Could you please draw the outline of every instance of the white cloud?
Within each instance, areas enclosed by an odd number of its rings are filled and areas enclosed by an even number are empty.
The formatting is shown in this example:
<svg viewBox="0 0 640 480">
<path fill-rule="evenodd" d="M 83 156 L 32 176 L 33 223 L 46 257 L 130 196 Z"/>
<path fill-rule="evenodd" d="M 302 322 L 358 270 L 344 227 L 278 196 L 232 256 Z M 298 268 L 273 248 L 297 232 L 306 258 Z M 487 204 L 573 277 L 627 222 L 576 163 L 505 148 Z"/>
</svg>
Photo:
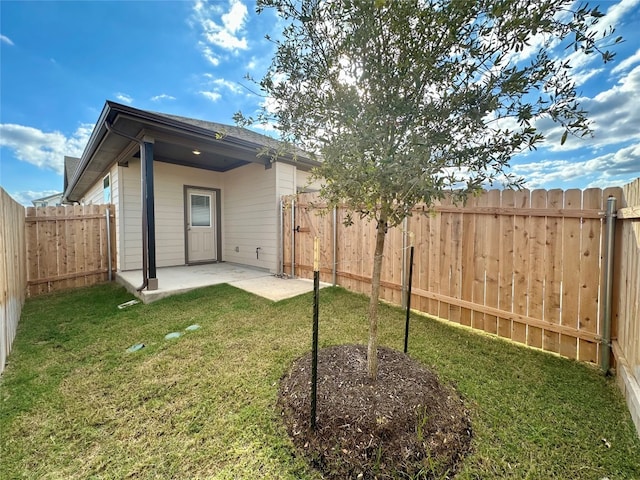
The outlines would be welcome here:
<svg viewBox="0 0 640 480">
<path fill-rule="evenodd" d="M 609 26 L 615 26 L 624 22 L 625 18 L 636 6 L 640 5 L 640 0 L 621 0 L 620 2 L 615 4 L 608 8 L 604 16 L 600 20 L 600 21 L 593 29 L 600 38 L 604 34 Z"/>
<path fill-rule="evenodd" d="M 127 104 L 131 104 L 133 102 L 133 98 L 131 96 L 124 93 L 119 92 L 115 94 L 116 99 L 122 102 Z"/>
<path fill-rule="evenodd" d="M 193 10 L 194 24 L 198 26 L 205 41 L 200 41 L 198 45 L 204 57 L 214 66 L 219 65 L 220 59 L 211 47 L 216 47 L 226 51 L 235 52 L 248 49 L 248 43 L 244 31 L 245 24 L 248 16 L 248 8 L 239 0 L 229 0 L 226 12 L 218 3 L 211 4 L 202 0 L 197 0 L 194 4 Z"/>
<path fill-rule="evenodd" d="M 628 57 L 622 61 L 615 67 L 611 71 L 612 74 L 617 74 L 625 71 L 636 64 L 640 63 L 640 47 L 632 56 Z"/>
<path fill-rule="evenodd" d="M 150 100 L 155 102 L 165 100 L 176 100 L 176 97 L 166 94 L 162 94 L 151 97 L 151 99 Z"/>
<path fill-rule="evenodd" d="M 242 87 L 237 83 L 233 82 L 223 79 L 217 79 L 213 81 L 213 84 L 221 88 L 225 88 L 229 90 L 234 93 L 242 93 Z"/>
<path fill-rule="evenodd" d="M 14 46 L 14 42 L 8 37 L 0 34 L 0 41 L 1 43 L 5 43 L 11 46 Z"/>
<path fill-rule="evenodd" d="M 211 43 L 227 50 L 246 50 L 248 47 L 246 38 L 238 38 L 231 33 L 225 30 L 214 30 L 205 33 L 205 38 Z"/>
<path fill-rule="evenodd" d="M 215 102 L 221 98 L 221 94 L 217 92 L 213 91 L 200 91 L 199 93 L 208 99 L 214 102 Z"/>
<path fill-rule="evenodd" d="M 36 191 L 26 190 L 28 191 L 12 192 L 11 191 L 10 195 L 14 200 L 21 204 L 25 206 L 33 206 L 32 201 L 36 199 L 42 198 L 56 194 L 61 193 L 61 190 L 52 190 Z"/>
<path fill-rule="evenodd" d="M 618 28 L 624 21 L 627 14 L 640 4 L 640 0 L 622 0 L 608 8 L 604 16 L 600 18 L 598 23 L 591 27 L 589 31 L 595 33 L 595 39 L 602 39 L 609 27 Z M 582 51 L 579 50 L 568 55 L 565 59 L 569 61 L 573 70 L 573 75 L 576 79 L 576 83 L 579 85 L 588 79 L 591 75 L 583 71 L 593 62 L 600 59 L 599 55 L 595 53 L 586 56 Z"/>
<path fill-rule="evenodd" d="M 220 78 L 214 80 L 214 75 L 207 73 L 203 75 L 207 80 L 203 83 L 203 87 L 207 90 L 202 90 L 197 92 L 214 102 L 222 98 L 223 90 L 228 91 L 234 94 L 242 94 L 242 88 L 239 84 Z"/>
<path fill-rule="evenodd" d="M 574 73 L 572 77 L 575 82 L 576 86 L 580 86 L 587 82 L 590 78 L 604 71 L 604 68 L 594 68 L 590 69 L 579 70 L 575 73 Z"/>
<path fill-rule="evenodd" d="M 36 128 L 13 124 L 0 124 L 0 146 L 9 148 L 19 160 L 27 162 L 44 169 L 50 169 L 59 174 L 63 173 L 65 155 L 80 157 L 93 130 L 93 124 L 81 124 L 69 138 L 60 132 L 44 132 Z"/>
<path fill-rule="evenodd" d="M 640 142 L 613 152 L 591 158 L 576 161 L 563 159 L 552 159 L 517 165 L 511 169 L 514 173 L 525 178 L 529 188 L 547 187 L 551 184 L 561 182 L 569 182 L 602 187 L 606 186 L 621 185 L 629 182 L 640 175 Z"/>
<path fill-rule="evenodd" d="M 261 130 L 265 132 L 274 132 L 278 133 L 280 132 L 275 123 L 271 122 L 267 122 L 265 123 L 257 123 L 252 125 L 251 128 Z"/>
<path fill-rule="evenodd" d="M 586 147 L 597 148 L 613 144 L 626 142 L 640 138 L 640 93 L 640 64 L 627 74 L 621 77 L 616 85 L 609 89 L 600 92 L 592 98 L 586 97 L 580 99 L 581 106 L 588 112 L 588 116 L 593 122 L 593 138 L 575 138 L 570 136 L 564 145 L 560 145 L 560 138 L 564 130 L 549 119 L 540 120 L 535 126 L 547 137 L 544 146 L 553 151 L 568 151 Z"/>
<path fill-rule="evenodd" d="M 212 49 L 203 42 L 199 42 L 199 45 L 201 49 L 202 53 L 206 60 L 214 66 L 218 66 L 220 62 L 220 59 L 213 53 Z"/>
</svg>

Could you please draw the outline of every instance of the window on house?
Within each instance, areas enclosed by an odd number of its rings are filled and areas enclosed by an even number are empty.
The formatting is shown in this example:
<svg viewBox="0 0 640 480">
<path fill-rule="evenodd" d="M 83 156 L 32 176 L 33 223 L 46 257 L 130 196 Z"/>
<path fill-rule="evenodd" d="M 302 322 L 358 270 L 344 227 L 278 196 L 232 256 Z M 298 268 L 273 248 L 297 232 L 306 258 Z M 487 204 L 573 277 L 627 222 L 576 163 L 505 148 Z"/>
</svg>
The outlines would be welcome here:
<svg viewBox="0 0 640 480">
<path fill-rule="evenodd" d="M 104 203 L 107 204 L 111 203 L 111 195 L 110 178 L 110 174 L 107 174 L 103 179 L 103 187 L 104 199 Z"/>
<path fill-rule="evenodd" d="M 191 226 L 211 227 L 211 197 L 208 195 L 191 194 Z"/>
</svg>

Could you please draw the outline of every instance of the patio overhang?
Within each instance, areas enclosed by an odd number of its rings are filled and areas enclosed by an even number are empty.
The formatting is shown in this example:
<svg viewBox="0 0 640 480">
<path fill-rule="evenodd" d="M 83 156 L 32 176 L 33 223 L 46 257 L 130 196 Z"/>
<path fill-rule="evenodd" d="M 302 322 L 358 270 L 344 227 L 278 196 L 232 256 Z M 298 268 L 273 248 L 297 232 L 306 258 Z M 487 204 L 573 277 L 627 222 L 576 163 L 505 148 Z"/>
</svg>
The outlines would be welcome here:
<svg viewBox="0 0 640 480">
<path fill-rule="evenodd" d="M 252 163 L 262 164 L 268 169 L 274 161 L 294 164 L 302 170 L 308 170 L 320 164 L 303 151 L 287 147 L 281 142 L 243 128 L 183 117 L 146 111 L 107 100 L 74 174 L 70 176 L 63 198 L 67 203 L 78 202 L 90 187 L 96 183 L 115 162 L 125 164 L 133 157 L 139 157 L 139 143 L 132 140 L 154 139 L 154 161 L 170 163 L 208 170 L 223 172 Z"/>
<path fill-rule="evenodd" d="M 146 111 L 113 102 L 107 100 L 73 175 L 65 175 L 64 203 L 79 202 L 88 190 L 99 181 L 114 164 L 125 165 L 134 158 L 139 158 L 141 166 L 141 200 L 143 285 L 137 289 L 157 290 L 156 262 L 154 178 L 153 174 L 154 162 L 164 162 L 208 170 L 223 172 L 252 163 L 263 164 L 268 170 L 275 161 L 295 164 L 300 170 L 308 170 L 319 164 L 302 151 L 288 146 L 281 142 L 243 128 L 183 117 Z"/>
</svg>

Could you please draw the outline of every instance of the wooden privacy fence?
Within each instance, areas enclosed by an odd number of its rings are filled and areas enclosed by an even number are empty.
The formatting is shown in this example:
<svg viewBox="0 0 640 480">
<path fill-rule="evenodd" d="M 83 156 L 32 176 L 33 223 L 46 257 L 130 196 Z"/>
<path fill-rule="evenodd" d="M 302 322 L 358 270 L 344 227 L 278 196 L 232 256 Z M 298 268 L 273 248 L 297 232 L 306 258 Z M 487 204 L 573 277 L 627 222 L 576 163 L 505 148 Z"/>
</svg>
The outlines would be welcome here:
<svg viewBox="0 0 640 480">
<path fill-rule="evenodd" d="M 109 205 L 77 205 L 73 206 L 43 207 L 28 207 L 26 214 L 27 275 L 29 296 L 65 289 L 96 284 L 108 280 L 109 262 L 109 245 L 111 249 L 111 270 L 115 271 L 116 262 L 115 225 L 114 207 Z M 110 210 L 110 240 L 107 235 L 106 209 Z"/>
<path fill-rule="evenodd" d="M 2 373 L 15 336 L 25 296 L 27 279 L 26 266 L 25 233 L 25 208 L 14 200 L 0 187 L 0 373 Z"/>
<path fill-rule="evenodd" d="M 448 199 L 439 203 L 430 212 L 416 207 L 404 227 L 391 229 L 386 238 L 381 283 L 381 298 L 396 304 L 401 304 L 409 231 L 414 238 L 415 251 L 411 305 L 419 311 L 571 358 L 592 362 L 599 362 L 601 335 L 602 256 L 604 248 L 604 214 L 607 198 L 611 195 L 621 200 L 622 188 L 607 189 L 530 191 L 492 190 L 468 201 L 465 207 L 454 206 Z M 356 292 L 369 293 L 375 238 L 375 224 L 356 218 L 351 227 L 342 226 L 346 213 L 344 208 L 318 215 L 324 206 L 316 194 L 299 194 L 292 209 L 290 197 L 284 201 L 283 269 L 285 273 L 291 273 L 292 255 L 296 276 L 311 277 L 312 253 L 312 237 L 321 237 L 321 280 L 331 282 L 334 271 L 339 285 Z"/>
<path fill-rule="evenodd" d="M 640 435 L 640 177 L 623 188 L 622 201 L 617 215 L 616 248 L 617 254 L 614 265 L 613 324 L 612 324 L 614 356 L 617 362 L 616 370 L 618 382 L 626 397 L 628 406 L 637 429 Z"/>
</svg>

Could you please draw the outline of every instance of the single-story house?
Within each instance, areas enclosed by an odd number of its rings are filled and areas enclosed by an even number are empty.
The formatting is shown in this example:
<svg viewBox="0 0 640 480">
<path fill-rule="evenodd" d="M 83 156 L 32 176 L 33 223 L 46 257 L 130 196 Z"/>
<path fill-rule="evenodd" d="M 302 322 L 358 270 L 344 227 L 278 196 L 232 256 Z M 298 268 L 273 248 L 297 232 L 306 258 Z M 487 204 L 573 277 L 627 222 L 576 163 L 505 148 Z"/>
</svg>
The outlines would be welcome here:
<svg viewBox="0 0 640 480">
<path fill-rule="evenodd" d="M 39 198 L 32 200 L 33 205 L 36 207 L 60 206 L 61 204 L 63 193 L 57 193 L 47 196 Z"/>
<path fill-rule="evenodd" d="M 107 100 L 81 158 L 65 157 L 64 186 L 64 203 L 113 204 L 116 216 L 117 269 L 121 271 L 143 270 L 144 288 L 152 290 L 158 287 L 156 267 L 187 265 L 198 263 L 226 261 L 265 269 L 276 274 L 280 265 L 280 196 L 294 194 L 307 186 L 310 170 L 318 163 L 300 150 L 288 148 L 281 142 L 244 128 L 138 109 Z"/>
</svg>

